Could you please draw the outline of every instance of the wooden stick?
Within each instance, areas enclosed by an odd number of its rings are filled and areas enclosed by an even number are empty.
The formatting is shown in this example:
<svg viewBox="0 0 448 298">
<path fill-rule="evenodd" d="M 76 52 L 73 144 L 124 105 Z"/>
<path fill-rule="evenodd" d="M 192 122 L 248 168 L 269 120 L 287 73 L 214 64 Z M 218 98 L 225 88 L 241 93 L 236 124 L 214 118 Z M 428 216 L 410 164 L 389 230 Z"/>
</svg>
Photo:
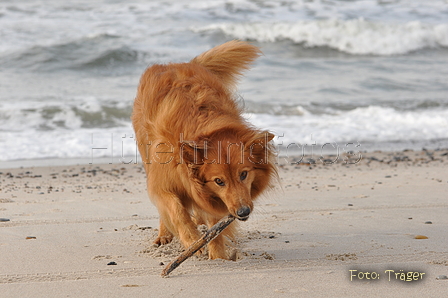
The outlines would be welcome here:
<svg viewBox="0 0 448 298">
<path fill-rule="evenodd" d="M 223 218 L 203 234 L 203 236 L 195 242 L 187 249 L 183 252 L 174 260 L 168 264 L 162 272 L 161 276 L 165 277 L 169 274 L 175 269 L 183 262 L 190 257 L 196 252 L 219 235 L 223 230 L 235 220 L 235 217 L 231 215 L 227 215 L 227 216 Z"/>
</svg>

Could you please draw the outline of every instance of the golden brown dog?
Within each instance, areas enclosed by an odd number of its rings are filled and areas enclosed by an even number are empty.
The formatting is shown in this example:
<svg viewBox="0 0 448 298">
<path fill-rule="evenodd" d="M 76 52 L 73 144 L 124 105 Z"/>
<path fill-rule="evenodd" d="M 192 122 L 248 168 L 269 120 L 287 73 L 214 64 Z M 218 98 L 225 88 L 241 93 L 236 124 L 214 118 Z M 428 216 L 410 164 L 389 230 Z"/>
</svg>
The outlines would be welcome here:
<svg viewBox="0 0 448 298">
<path fill-rule="evenodd" d="M 187 63 L 150 66 L 142 76 L 135 101 L 132 118 L 139 150 L 146 170 L 148 194 L 158 209 L 160 216 L 160 230 L 155 243 L 159 245 L 169 243 L 175 235 L 186 248 L 201 236 L 196 225 L 207 224 L 210 228 L 221 218 L 229 213 L 241 220 L 246 220 L 253 209 L 253 201 L 271 185 L 277 174 L 273 161 L 273 147 L 269 142 L 274 136 L 266 131 L 257 130 L 242 118 L 241 111 L 233 97 L 237 79 L 261 53 L 257 47 L 241 41 L 230 41 L 206 52 Z M 235 230 L 235 221 L 219 236 L 208 244 L 209 258 L 230 259 L 227 251 L 228 239 L 233 239 Z"/>
</svg>

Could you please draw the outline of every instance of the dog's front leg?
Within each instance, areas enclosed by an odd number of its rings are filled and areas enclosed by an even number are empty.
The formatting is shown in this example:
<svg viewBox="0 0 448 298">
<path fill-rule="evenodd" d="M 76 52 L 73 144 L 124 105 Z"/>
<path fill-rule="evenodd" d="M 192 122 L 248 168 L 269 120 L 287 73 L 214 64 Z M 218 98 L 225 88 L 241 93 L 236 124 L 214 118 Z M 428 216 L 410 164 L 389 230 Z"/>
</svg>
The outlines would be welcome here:
<svg viewBox="0 0 448 298">
<path fill-rule="evenodd" d="M 154 242 L 154 244 L 156 244 L 158 246 L 170 243 L 172 241 L 173 237 L 173 233 L 169 231 L 167 227 L 165 225 L 163 220 L 161 218 L 160 221 L 160 225 L 159 229 L 158 236 Z"/>
<path fill-rule="evenodd" d="M 200 238 L 200 235 L 196 225 L 192 220 L 188 211 L 177 196 L 171 193 L 167 193 L 157 198 L 157 206 L 161 219 L 159 235 L 155 242 L 162 244 L 162 240 L 168 236 L 177 235 L 184 247 L 187 248 L 195 241 Z"/>
<path fill-rule="evenodd" d="M 209 256 L 210 259 L 218 259 L 233 260 L 232 256 L 230 255 L 228 250 L 233 246 L 231 242 L 235 240 L 234 239 L 236 231 L 237 223 L 233 222 L 218 236 L 208 244 Z M 220 218 L 209 216 L 207 220 L 208 227 L 210 228 L 218 222 Z"/>
</svg>

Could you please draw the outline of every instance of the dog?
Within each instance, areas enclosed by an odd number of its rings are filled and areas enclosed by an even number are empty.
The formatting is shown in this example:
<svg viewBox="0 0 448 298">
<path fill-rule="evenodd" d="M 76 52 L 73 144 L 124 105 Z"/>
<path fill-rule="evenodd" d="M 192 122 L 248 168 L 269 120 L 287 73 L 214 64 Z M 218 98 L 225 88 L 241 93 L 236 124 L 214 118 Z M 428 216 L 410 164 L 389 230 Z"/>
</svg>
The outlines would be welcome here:
<svg viewBox="0 0 448 298">
<path fill-rule="evenodd" d="M 197 226 L 205 224 L 210 228 L 224 216 L 230 214 L 242 221 L 247 220 L 254 207 L 254 200 L 274 185 L 274 181 L 278 178 L 277 171 L 274 161 L 273 134 L 255 128 L 242 117 L 242 110 L 235 98 L 236 83 L 239 77 L 261 53 L 258 47 L 242 41 L 233 40 L 215 47 L 196 57 L 187 63 L 174 63 L 163 65 L 151 65 L 142 75 L 133 107 L 132 120 L 138 147 L 146 171 L 148 195 L 157 208 L 160 216 L 160 225 L 158 236 L 154 242 L 158 245 L 168 244 L 176 236 L 186 249 L 201 236 Z M 208 255 L 210 259 L 233 259 L 229 250 L 234 239 L 236 230 L 236 220 L 228 228 L 208 244 Z"/>
</svg>

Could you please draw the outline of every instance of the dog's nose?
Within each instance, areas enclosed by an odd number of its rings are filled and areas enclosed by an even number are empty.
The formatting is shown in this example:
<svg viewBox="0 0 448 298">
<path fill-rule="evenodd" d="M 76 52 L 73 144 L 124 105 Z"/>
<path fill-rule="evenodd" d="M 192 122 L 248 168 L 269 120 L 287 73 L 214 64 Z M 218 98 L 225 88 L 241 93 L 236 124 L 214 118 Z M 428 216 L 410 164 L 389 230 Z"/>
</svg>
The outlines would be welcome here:
<svg viewBox="0 0 448 298">
<path fill-rule="evenodd" d="M 236 213 L 237 215 L 240 219 L 247 219 L 247 218 L 249 215 L 251 211 L 251 210 L 248 206 L 244 206 L 240 208 L 239 208 Z"/>
</svg>

